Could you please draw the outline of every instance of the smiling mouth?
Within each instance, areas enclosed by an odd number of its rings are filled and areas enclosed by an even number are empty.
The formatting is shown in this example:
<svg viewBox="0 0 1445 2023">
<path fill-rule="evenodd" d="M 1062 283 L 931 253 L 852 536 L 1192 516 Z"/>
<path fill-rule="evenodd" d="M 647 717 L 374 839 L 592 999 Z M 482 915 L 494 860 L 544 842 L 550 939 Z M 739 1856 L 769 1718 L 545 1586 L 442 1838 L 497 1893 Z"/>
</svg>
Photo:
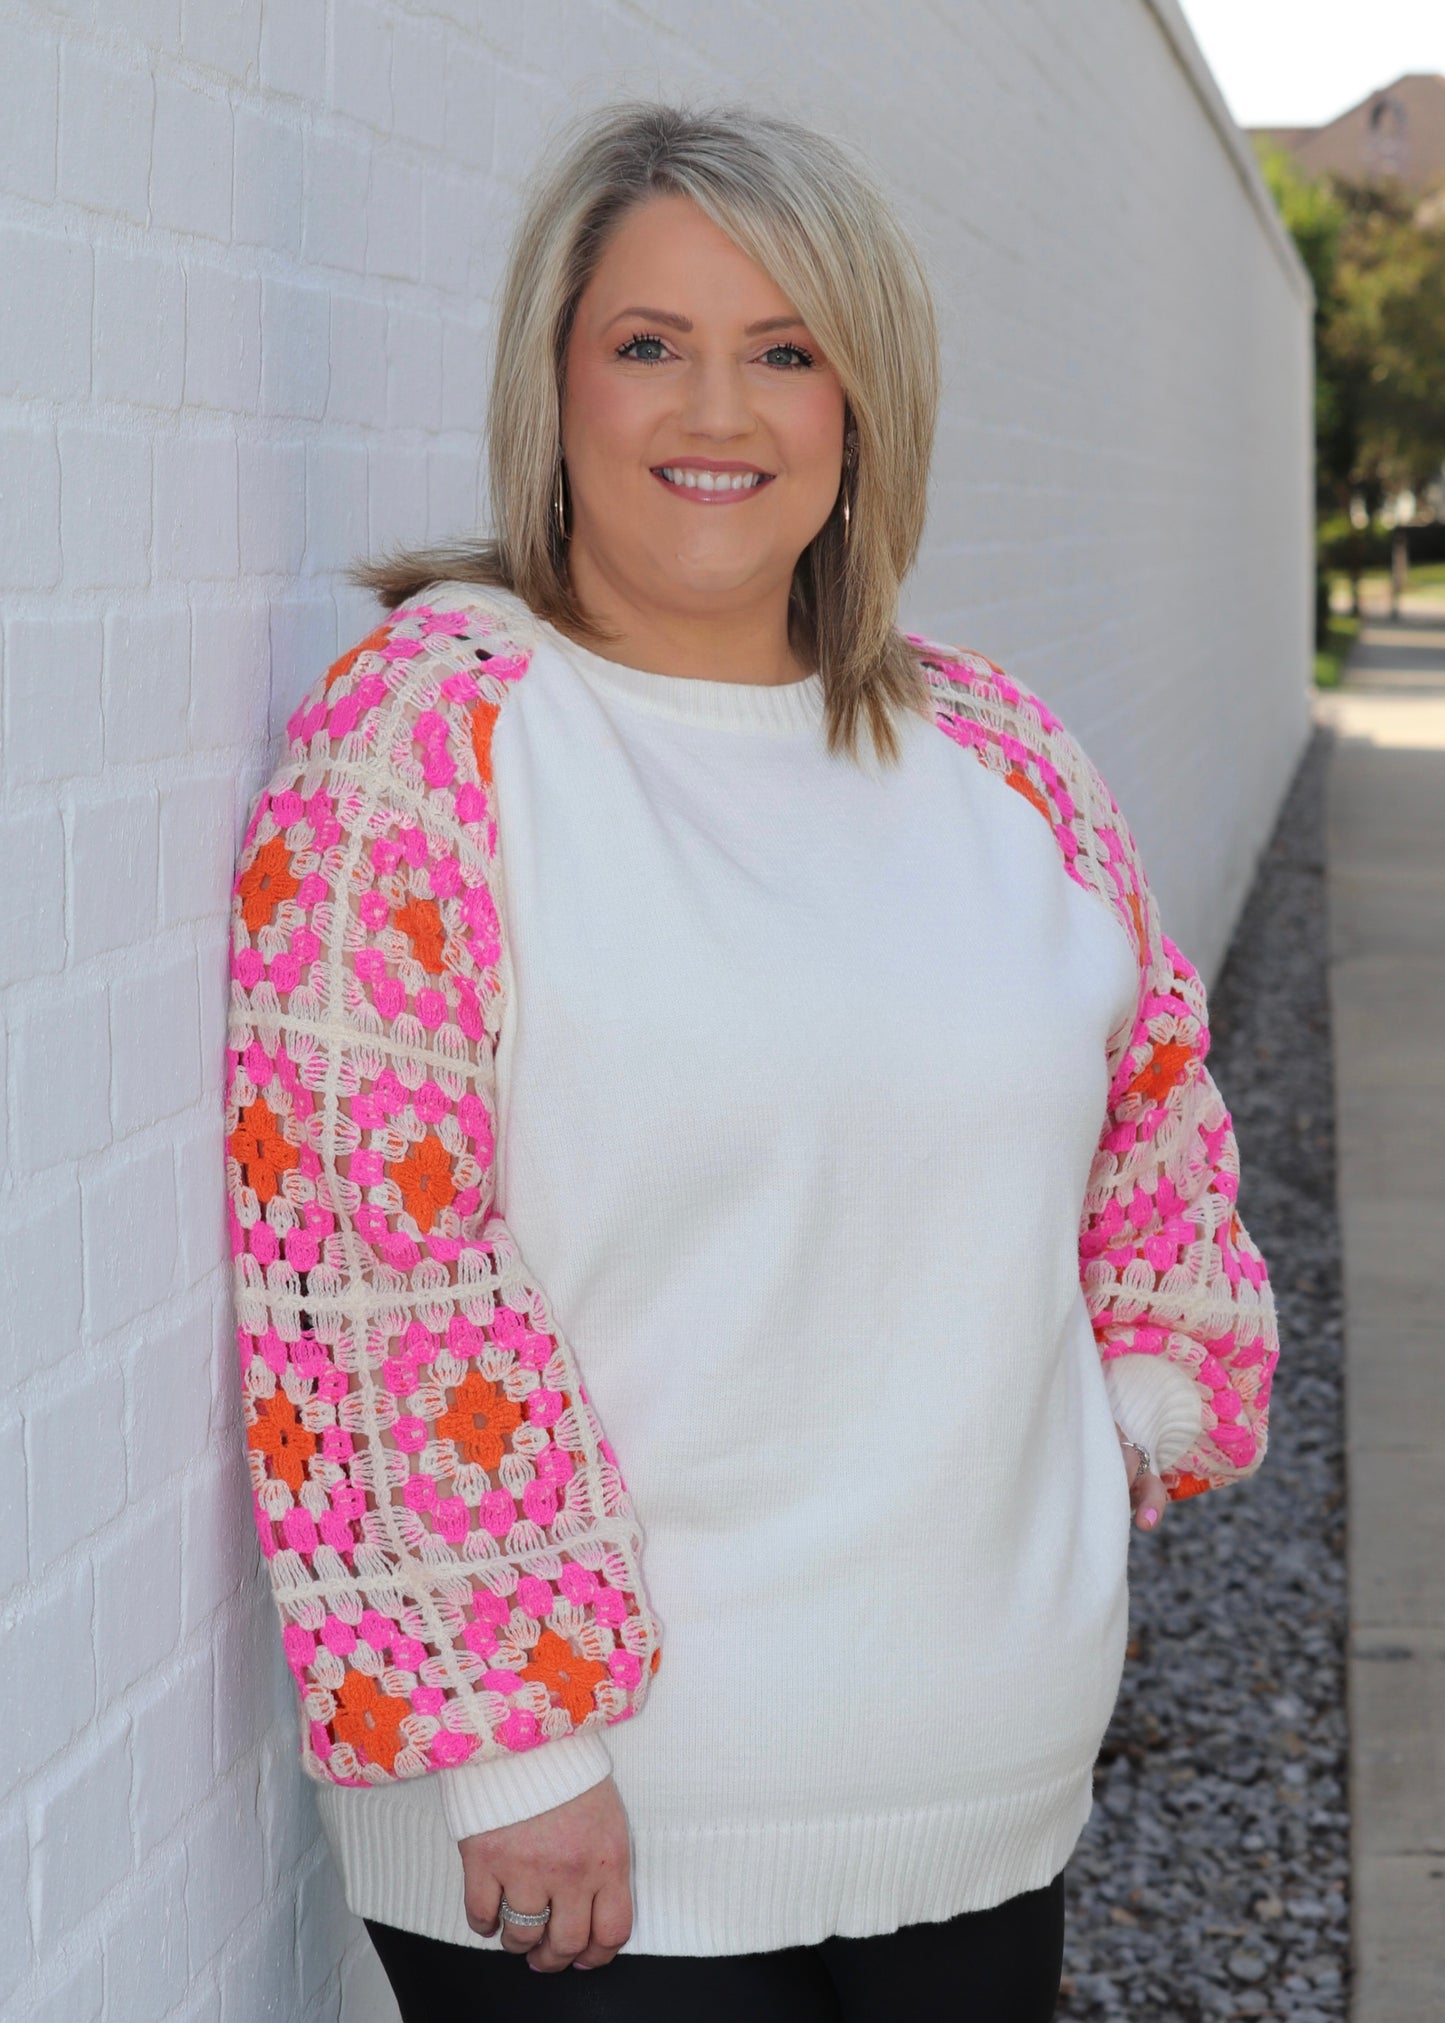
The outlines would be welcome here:
<svg viewBox="0 0 1445 2023">
<path fill-rule="evenodd" d="M 753 468 L 711 469 L 687 465 L 652 466 L 652 474 L 668 489 L 700 504 L 718 504 L 738 501 L 755 495 L 773 481 L 773 475 Z"/>
</svg>

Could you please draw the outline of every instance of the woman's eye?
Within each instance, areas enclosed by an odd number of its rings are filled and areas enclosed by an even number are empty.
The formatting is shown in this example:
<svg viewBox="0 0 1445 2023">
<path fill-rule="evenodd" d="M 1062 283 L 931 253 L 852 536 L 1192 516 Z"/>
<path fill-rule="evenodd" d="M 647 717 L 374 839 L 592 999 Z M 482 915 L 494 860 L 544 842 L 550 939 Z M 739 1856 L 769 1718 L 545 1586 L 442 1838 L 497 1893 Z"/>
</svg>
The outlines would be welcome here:
<svg viewBox="0 0 1445 2023">
<path fill-rule="evenodd" d="M 789 369 L 812 366 L 815 362 L 813 356 L 801 346 L 793 343 L 781 343 L 770 347 L 763 355 L 766 362 Z"/>
<path fill-rule="evenodd" d="M 666 352 L 665 342 L 658 336 L 640 334 L 634 336 L 618 347 L 617 356 L 649 364 L 661 362 Z"/>
</svg>

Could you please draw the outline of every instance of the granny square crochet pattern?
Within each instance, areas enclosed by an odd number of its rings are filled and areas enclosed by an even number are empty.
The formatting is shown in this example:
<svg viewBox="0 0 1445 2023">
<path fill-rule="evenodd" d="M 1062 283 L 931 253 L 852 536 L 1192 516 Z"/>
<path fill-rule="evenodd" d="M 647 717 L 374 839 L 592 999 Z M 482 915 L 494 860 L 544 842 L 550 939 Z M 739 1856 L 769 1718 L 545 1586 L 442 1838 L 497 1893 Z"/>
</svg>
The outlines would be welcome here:
<svg viewBox="0 0 1445 2023">
<path fill-rule="evenodd" d="M 660 1632 L 641 1577 L 642 1536 L 620 1466 L 569 1346 L 494 1202 L 495 1048 L 511 978 L 500 909 L 500 848 L 490 761 L 490 737 L 531 651 L 513 606 L 472 585 L 444 584 L 409 600 L 330 668 L 289 721 L 287 752 L 250 816 L 234 884 L 226 1137 L 237 1332 L 255 1518 L 299 1695 L 303 1767 L 323 1782 L 371 1786 L 531 1748 L 639 1713 L 661 1659 Z M 915 641 L 942 732 L 1021 794 L 1051 827 L 1065 872 L 1118 918 L 1138 959 L 1134 1015 L 1110 1040 L 1108 1113 L 1089 1180 L 1079 1242 L 1080 1278 L 1101 1355 L 1161 1354 L 1189 1375 L 1203 1403 L 1201 1439 L 1165 1481 L 1176 1499 L 1240 1478 L 1263 1458 L 1278 1337 L 1266 1267 L 1237 1215 L 1238 1156 L 1228 1112 L 1204 1065 L 1209 1043 L 1203 984 L 1161 927 L 1132 838 L 1099 774 L 1047 706 L 983 657 Z"/>
</svg>

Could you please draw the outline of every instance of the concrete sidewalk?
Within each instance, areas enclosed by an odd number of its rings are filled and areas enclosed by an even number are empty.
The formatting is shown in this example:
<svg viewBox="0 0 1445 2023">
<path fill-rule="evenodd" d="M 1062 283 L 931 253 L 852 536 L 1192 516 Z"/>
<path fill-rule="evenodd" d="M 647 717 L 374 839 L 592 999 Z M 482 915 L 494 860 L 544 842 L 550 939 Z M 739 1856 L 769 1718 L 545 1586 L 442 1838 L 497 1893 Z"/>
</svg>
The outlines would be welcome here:
<svg viewBox="0 0 1445 2023">
<path fill-rule="evenodd" d="M 1316 697 L 1316 715 L 1334 726 L 1327 837 L 1339 1170 L 1346 1312 L 1346 1430 L 1349 1500 L 1351 1786 L 1355 1981 L 1353 2023 L 1426 2023 L 1445 2017 L 1445 672 L 1445 604 L 1408 599 L 1400 621 L 1366 620 L 1342 688 Z"/>
</svg>

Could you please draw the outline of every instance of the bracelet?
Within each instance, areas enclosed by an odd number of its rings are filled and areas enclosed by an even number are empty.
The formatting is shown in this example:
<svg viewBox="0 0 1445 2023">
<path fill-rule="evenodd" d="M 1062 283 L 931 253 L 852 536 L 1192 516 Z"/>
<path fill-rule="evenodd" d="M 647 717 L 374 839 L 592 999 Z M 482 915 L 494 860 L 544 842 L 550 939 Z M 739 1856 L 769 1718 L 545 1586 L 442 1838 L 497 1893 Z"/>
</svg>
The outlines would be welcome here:
<svg viewBox="0 0 1445 2023">
<path fill-rule="evenodd" d="M 1121 1441 L 1121 1446 L 1132 1447 L 1141 1459 L 1141 1466 L 1140 1473 L 1157 1474 L 1152 1457 L 1144 1446 L 1136 1441 L 1125 1436 Z"/>
</svg>

